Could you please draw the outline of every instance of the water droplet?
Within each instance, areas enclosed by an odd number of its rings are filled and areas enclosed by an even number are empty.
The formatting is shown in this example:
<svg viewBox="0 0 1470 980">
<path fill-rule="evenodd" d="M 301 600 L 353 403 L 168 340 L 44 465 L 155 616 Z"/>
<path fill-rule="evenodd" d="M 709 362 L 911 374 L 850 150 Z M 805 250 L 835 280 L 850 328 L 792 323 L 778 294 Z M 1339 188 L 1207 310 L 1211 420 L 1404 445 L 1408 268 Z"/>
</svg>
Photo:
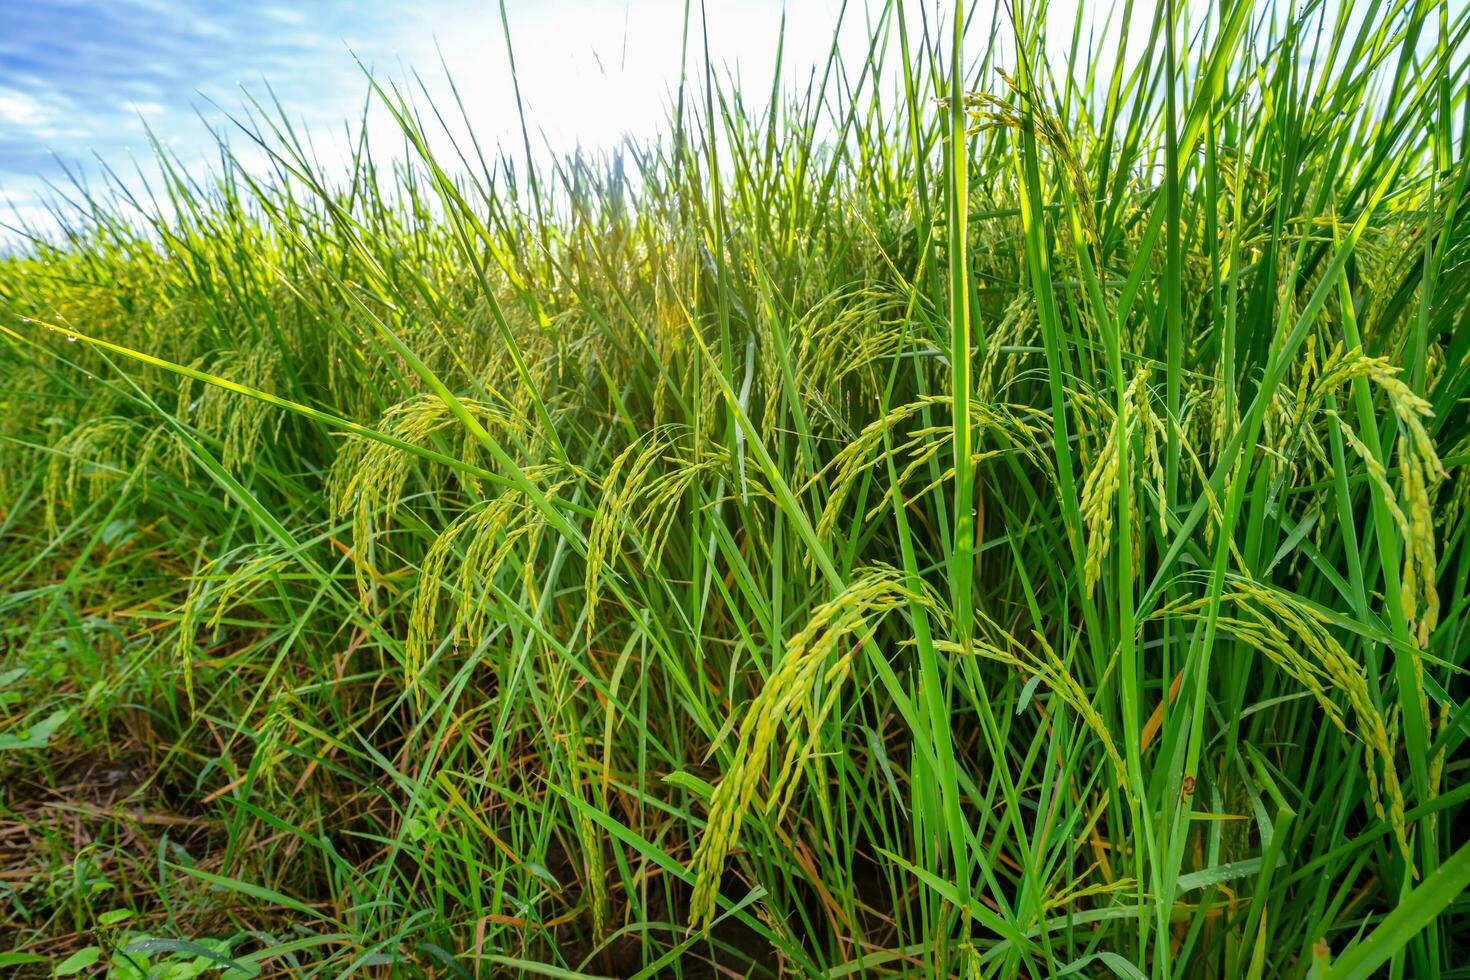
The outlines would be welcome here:
<svg viewBox="0 0 1470 980">
<path fill-rule="evenodd" d="M 76 342 L 77 338 L 75 335 L 67 334 L 66 337 L 67 342 Z"/>
</svg>

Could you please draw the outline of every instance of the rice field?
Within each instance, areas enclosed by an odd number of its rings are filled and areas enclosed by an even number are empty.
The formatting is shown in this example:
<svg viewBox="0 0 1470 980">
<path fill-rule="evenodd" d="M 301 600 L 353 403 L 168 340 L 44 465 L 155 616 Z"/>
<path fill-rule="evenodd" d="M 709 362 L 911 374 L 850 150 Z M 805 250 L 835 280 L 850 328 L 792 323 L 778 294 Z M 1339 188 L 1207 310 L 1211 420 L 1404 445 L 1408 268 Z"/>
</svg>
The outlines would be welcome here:
<svg viewBox="0 0 1470 980">
<path fill-rule="evenodd" d="M 463 127 L 464 105 L 367 77 L 381 132 L 358 120 L 347 164 L 324 164 L 279 105 L 260 100 L 203 174 L 162 152 L 148 186 L 117 176 L 56 207 L 57 231 L 24 230 L 0 264 L 0 962 L 15 976 L 843 976 L 1437 978 L 1470 975 L 1470 682 L 1470 9 L 1455 0 L 1162 4 L 1146 19 L 1121 0 L 1102 39 L 1033 5 L 870 4 L 864 58 L 833 52 L 800 88 L 735 80 L 702 57 L 700 6 L 685 8 L 686 65 L 659 139 L 560 157 L 483 144 Z"/>
</svg>

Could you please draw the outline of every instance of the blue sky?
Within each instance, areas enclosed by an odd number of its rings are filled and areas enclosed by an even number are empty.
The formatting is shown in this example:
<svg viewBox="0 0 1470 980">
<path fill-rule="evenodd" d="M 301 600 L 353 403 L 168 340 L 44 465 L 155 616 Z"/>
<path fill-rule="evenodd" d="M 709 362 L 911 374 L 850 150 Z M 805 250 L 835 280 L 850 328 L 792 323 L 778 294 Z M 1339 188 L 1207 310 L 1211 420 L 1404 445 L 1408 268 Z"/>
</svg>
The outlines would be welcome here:
<svg viewBox="0 0 1470 980">
<path fill-rule="evenodd" d="M 336 0 L 279 6 L 175 0 L 0 0 L 0 194 L 23 203 L 37 191 L 39 176 L 57 177 L 61 171 L 52 155 L 74 163 L 96 154 L 114 166 L 127 166 L 130 153 L 146 156 L 145 120 L 165 142 L 187 154 L 208 147 L 208 127 L 195 115 L 198 108 L 216 125 L 224 119 L 208 102 L 210 98 L 233 110 L 241 103 L 235 83 L 270 79 L 293 110 L 330 110 L 329 118 L 340 119 L 346 107 L 343 96 L 361 90 L 360 77 L 345 47 L 349 42 L 376 56 L 383 41 L 416 32 L 415 17 L 402 10 L 393 14 L 376 4 L 354 5 Z"/>
<path fill-rule="evenodd" d="M 48 194 L 44 180 L 64 184 L 62 162 L 95 182 L 102 163 L 123 174 L 150 170 L 148 128 L 195 174 L 208 167 L 215 147 L 211 129 L 232 130 L 226 113 L 240 113 L 247 92 L 264 99 L 267 81 L 294 122 L 306 125 L 326 166 L 345 149 L 342 123 L 360 114 L 367 86 L 354 54 L 381 78 L 402 80 L 411 68 L 427 79 L 431 95 L 445 97 L 443 60 L 470 108 L 471 123 L 482 143 L 518 146 L 520 137 L 498 0 L 268 0 L 264 3 L 211 0 L 0 0 L 0 226 L 21 218 L 50 227 L 39 204 Z M 536 144 L 557 151 L 612 145 L 626 133 L 643 139 L 658 134 L 679 73 L 684 0 L 506 0 L 520 83 Z M 708 38 L 715 66 L 738 72 L 757 97 L 768 91 L 781 15 L 787 19 L 783 68 L 792 85 L 825 59 L 843 0 L 707 0 Z M 882 0 L 851 0 L 840 42 L 851 63 L 860 63 L 867 41 L 867 8 Z M 911 0 L 906 10 L 916 19 L 923 6 L 936 24 L 952 0 Z M 1051 0 L 1051 23 L 1070 31 L 1074 0 Z M 381 159 L 402 145 L 390 138 L 374 149 Z M 979 3 L 970 18 L 989 24 L 989 10 Z M 248 143 L 237 134 L 232 145 L 250 159 Z M 1142 23 L 1150 3 L 1137 3 Z"/>
<path fill-rule="evenodd" d="M 96 181 L 100 160 L 126 174 L 151 155 L 145 125 L 190 167 L 207 165 L 213 145 L 209 127 L 230 129 L 225 112 L 237 113 L 244 104 L 243 90 L 264 97 L 267 81 L 292 117 L 328 143 L 360 111 L 367 85 L 353 55 L 381 75 L 401 79 L 414 68 L 442 90 L 441 56 L 470 105 L 477 134 L 490 143 L 520 139 L 498 6 L 495 0 L 415 0 L 408 2 L 223 3 L 200 0 L 0 0 L 0 222 L 13 222 L 16 213 L 37 220 L 45 179 L 63 183 L 62 160 Z M 651 136 L 657 129 L 679 70 L 682 0 L 509 0 L 507 7 L 521 85 L 535 130 L 556 150 L 612 144 L 620 135 Z M 709 3 L 711 45 L 717 62 L 737 67 L 763 91 L 771 67 L 782 0 Z M 787 59 L 791 66 L 813 63 L 824 55 L 841 0 L 798 0 L 788 5 Z M 860 45 L 863 26 L 860 1 L 847 34 Z"/>
</svg>

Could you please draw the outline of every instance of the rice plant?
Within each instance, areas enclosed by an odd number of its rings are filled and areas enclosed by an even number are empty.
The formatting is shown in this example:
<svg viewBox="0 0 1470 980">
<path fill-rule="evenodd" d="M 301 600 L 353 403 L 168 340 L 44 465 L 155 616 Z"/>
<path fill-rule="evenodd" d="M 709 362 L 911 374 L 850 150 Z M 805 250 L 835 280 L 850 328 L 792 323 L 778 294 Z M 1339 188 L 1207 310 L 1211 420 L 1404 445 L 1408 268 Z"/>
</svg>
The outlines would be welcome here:
<svg viewBox="0 0 1470 980">
<path fill-rule="evenodd" d="M 1457 977 L 1470 961 L 1467 657 L 1470 647 L 1470 9 L 1453 0 L 1160 3 L 1148 18 L 1122 0 L 1104 33 L 1051 20 L 1044 3 L 930 5 L 874 0 L 861 61 L 834 46 L 807 86 L 742 86 L 700 59 L 701 6 L 685 7 L 686 67 L 661 138 L 566 157 L 484 145 L 421 87 L 364 77 L 390 133 L 358 120 L 346 168 L 324 165 L 280 105 L 257 102 L 208 174 L 187 171 L 160 146 L 158 176 L 99 186 L 0 259 L 0 856 L 0 963 L 19 971 L 314 976 L 796 976 Z"/>
</svg>

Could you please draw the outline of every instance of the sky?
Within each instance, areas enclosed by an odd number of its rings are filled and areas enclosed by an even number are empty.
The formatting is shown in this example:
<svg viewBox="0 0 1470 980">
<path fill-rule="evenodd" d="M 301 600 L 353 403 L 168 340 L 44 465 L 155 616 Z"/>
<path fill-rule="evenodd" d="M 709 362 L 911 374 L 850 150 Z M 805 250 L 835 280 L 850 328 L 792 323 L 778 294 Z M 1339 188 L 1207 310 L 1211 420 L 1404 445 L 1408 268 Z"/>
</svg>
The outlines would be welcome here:
<svg viewBox="0 0 1470 980">
<path fill-rule="evenodd" d="M 231 134 L 231 148 L 247 162 L 265 163 L 231 122 L 253 98 L 279 100 L 292 122 L 304 126 L 329 172 L 335 157 L 347 160 L 344 122 L 360 118 L 368 88 L 364 71 L 401 83 L 416 71 L 438 106 L 453 106 L 445 81 L 447 69 L 466 104 L 479 142 L 519 150 L 521 136 L 500 0 L 0 0 L 0 249 L 14 244 L 17 221 L 52 230 L 42 202 L 68 187 L 68 170 L 95 185 L 106 167 L 136 186 L 135 172 L 152 172 L 149 131 L 196 176 L 218 159 L 214 131 Z M 679 78 L 685 0 L 505 0 L 505 16 L 514 49 L 515 70 L 536 150 L 606 149 L 626 135 L 643 141 L 661 135 Z M 746 98 L 769 93 L 781 20 L 785 19 L 783 78 L 789 91 L 825 60 L 843 7 L 847 8 L 837 41 L 851 65 L 864 60 L 870 16 L 885 0 L 692 0 L 706 20 L 711 62 L 743 79 Z M 1049 47 L 1057 57 L 1066 49 L 1078 1 L 1083 3 L 1085 29 L 1116 38 L 1117 25 L 1107 0 L 1048 0 Z M 931 27 L 946 20 L 954 0 L 907 0 L 903 8 L 912 23 L 924 14 Z M 974 48 L 988 31 L 995 0 L 973 0 L 970 15 Z M 1151 26 L 1152 0 L 1135 0 L 1132 39 L 1140 50 Z M 691 29 L 691 72 L 703 69 L 698 22 Z M 379 109 L 368 130 L 387 134 L 393 129 Z M 402 147 L 391 138 L 373 148 L 379 160 Z M 1212 10 L 1216 0 L 1186 0 L 1191 9 Z M 1105 72 L 1111 40 L 1101 43 Z"/>
<path fill-rule="evenodd" d="M 326 168 L 348 153 L 342 124 L 360 117 L 368 87 L 363 67 L 380 79 L 401 81 L 416 71 L 438 106 L 449 105 L 446 69 L 468 106 L 471 124 L 482 145 L 519 148 L 521 136 L 499 0 L 0 0 L 0 250 L 13 242 L 16 219 L 52 228 L 41 203 L 69 181 L 64 167 L 95 185 L 104 166 L 124 175 L 151 171 L 150 130 L 192 174 L 203 173 L 217 155 L 214 131 L 230 134 L 249 97 L 278 99 L 293 123 L 305 126 Z M 661 134 L 679 77 L 685 0 L 504 0 L 520 87 L 536 151 L 611 148 L 624 135 L 645 141 Z M 876 0 L 692 0 L 704 14 L 712 63 L 743 78 L 746 97 L 769 93 L 780 20 L 785 17 L 784 77 L 788 91 L 826 58 L 842 8 L 847 10 L 838 41 L 850 64 L 861 63 L 868 39 L 868 10 L 883 6 Z M 1078 2 L 1084 3 L 1084 33 L 1097 29 L 1104 76 L 1118 26 L 1109 0 L 1048 0 L 1049 46 L 1055 58 L 1065 52 Z M 954 0 L 907 0 L 903 8 L 913 22 L 925 11 L 931 26 L 945 20 Z M 1131 48 L 1141 50 L 1154 14 L 1152 0 L 1135 0 Z M 977 39 L 987 31 L 996 0 L 973 0 L 969 16 Z M 237 131 L 230 145 L 248 163 L 261 157 Z M 697 23 L 691 37 L 691 69 L 697 74 L 702 64 Z M 1216 0 L 1184 0 L 1198 19 Z M 1290 0 L 1260 0 L 1259 8 L 1282 13 Z M 401 146 L 392 140 L 373 149 L 380 160 Z M 369 132 L 392 130 L 370 119 Z"/>
<path fill-rule="evenodd" d="M 341 134 L 344 120 L 359 116 L 368 86 L 358 60 L 380 77 L 402 79 L 416 69 L 434 92 L 443 93 L 446 66 L 469 107 L 476 134 L 486 143 L 518 144 L 520 132 L 500 10 L 495 0 L 414 0 L 407 2 L 320 0 L 273 4 L 195 0 L 0 0 L 0 222 L 11 223 L 19 216 L 46 224 L 39 202 L 48 194 L 45 181 L 65 185 L 64 165 L 95 182 L 103 163 L 125 175 L 150 159 L 149 130 L 190 168 L 206 165 L 215 145 L 210 128 L 228 130 L 250 95 L 268 99 L 267 84 L 292 118 L 317 136 Z M 533 137 L 556 151 L 613 146 L 623 134 L 645 139 L 657 134 L 678 81 L 684 0 L 506 0 L 506 15 Z M 712 61 L 746 77 L 755 91 L 768 90 L 780 18 L 785 10 L 788 78 L 824 59 L 842 0 L 717 0 L 706 5 Z M 857 56 L 866 35 L 862 2 L 851 3 L 843 43 Z"/>
</svg>

